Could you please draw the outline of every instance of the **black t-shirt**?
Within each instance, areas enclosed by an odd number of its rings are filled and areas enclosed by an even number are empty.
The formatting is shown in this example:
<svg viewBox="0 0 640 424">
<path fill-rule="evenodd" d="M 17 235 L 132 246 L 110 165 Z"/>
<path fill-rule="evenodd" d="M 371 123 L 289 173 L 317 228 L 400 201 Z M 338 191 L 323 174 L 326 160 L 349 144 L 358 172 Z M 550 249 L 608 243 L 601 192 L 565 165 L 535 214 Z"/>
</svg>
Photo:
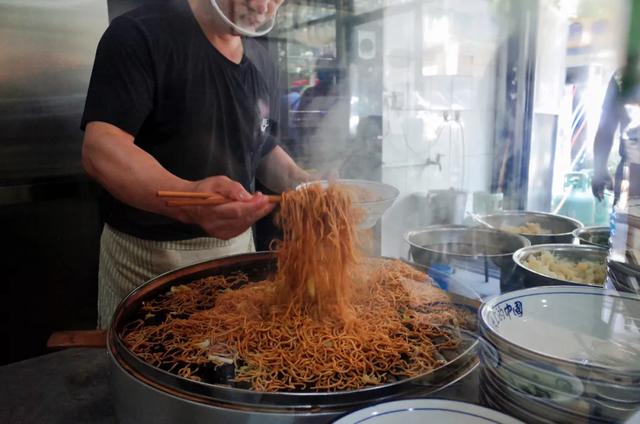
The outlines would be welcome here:
<svg viewBox="0 0 640 424">
<path fill-rule="evenodd" d="M 264 47 L 252 39 L 243 39 L 245 53 L 240 64 L 233 63 L 212 46 L 201 29 L 186 0 L 169 0 L 150 6 L 144 6 L 114 19 L 99 42 L 82 121 L 82 130 L 90 121 L 103 121 L 114 125 L 134 136 L 136 145 L 149 153 L 170 172 L 184 179 L 196 180 L 215 175 L 224 175 L 239 182 L 249 191 L 253 190 L 256 170 L 260 159 L 275 147 L 276 141 L 269 128 L 277 114 L 278 100 L 277 96 L 278 74 Z M 122 203 L 105 191 L 101 203 L 104 220 L 118 230 L 144 239 L 161 240 L 180 240 L 206 235 L 199 227 L 180 223 L 164 216 L 143 211 Z"/>
</svg>

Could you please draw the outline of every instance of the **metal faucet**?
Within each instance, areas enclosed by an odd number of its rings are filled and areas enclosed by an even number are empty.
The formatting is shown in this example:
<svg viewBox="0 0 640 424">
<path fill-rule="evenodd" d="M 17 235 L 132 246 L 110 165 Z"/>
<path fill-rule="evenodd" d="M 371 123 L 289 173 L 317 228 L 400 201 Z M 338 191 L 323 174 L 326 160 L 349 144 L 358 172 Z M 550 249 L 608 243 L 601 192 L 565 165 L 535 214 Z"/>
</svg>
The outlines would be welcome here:
<svg viewBox="0 0 640 424">
<path fill-rule="evenodd" d="M 440 153 L 437 153 L 436 155 L 436 159 L 434 160 L 429 157 L 427 159 L 425 165 L 428 166 L 433 165 L 437 165 L 440 172 L 442 171 L 441 157 L 444 156 Z"/>
</svg>

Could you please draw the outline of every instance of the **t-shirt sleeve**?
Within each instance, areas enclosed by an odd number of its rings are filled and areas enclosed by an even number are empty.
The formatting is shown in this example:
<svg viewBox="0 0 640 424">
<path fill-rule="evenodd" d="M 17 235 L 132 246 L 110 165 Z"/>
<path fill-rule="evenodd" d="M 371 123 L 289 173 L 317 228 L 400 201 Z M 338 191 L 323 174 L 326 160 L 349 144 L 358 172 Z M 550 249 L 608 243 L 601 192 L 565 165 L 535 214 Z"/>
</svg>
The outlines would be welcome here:
<svg viewBox="0 0 640 424">
<path fill-rule="evenodd" d="M 261 149 L 261 157 L 265 156 L 269 153 L 279 144 L 278 141 L 277 137 L 276 137 L 272 135 L 267 135 L 266 139 Z"/>
<path fill-rule="evenodd" d="M 610 79 L 605 95 L 602 106 L 602 112 L 607 115 L 611 117 L 616 117 L 619 112 L 620 107 L 619 96 L 619 88 L 617 78 L 617 74 L 614 74 Z"/>
<path fill-rule="evenodd" d="M 100 121 L 109 123 L 135 136 L 152 109 L 154 88 L 153 65 L 149 44 L 143 30 L 132 19 L 125 17 L 115 18 L 100 40 L 97 50 L 81 124 L 83 131 L 89 122 Z"/>
</svg>

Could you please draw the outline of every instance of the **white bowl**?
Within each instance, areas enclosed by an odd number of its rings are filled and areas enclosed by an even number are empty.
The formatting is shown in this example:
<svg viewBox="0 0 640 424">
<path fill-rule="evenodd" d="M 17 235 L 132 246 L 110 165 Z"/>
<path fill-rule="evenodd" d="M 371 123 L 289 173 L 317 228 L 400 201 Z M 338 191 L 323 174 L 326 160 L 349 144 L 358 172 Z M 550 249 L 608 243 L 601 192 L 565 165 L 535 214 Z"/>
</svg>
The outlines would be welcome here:
<svg viewBox="0 0 640 424">
<path fill-rule="evenodd" d="M 368 229 L 374 227 L 387 209 L 392 205 L 399 194 L 399 190 L 393 186 L 380 182 L 364 180 L 348 179 L 340 179 L 332 182 L 364 190 L 376 196 L 376 200 L 372 201 L 353 201 L 354 205 L 363 208 L 365 212 L 364 218 L 358 227 L 361 229 Z M 299 185 L 296 189 L 313 184 L 319 184 L 325 187 L 330 183 L 325 180 L 313 181 L 305 183 Z"/>
<path fill-rule="evenodd" d="M 553 424 L 553 421 L 539 416 L 534 413 L 534 411 L 529 411 L 520 407 L 517 405 L 503 398 L 501 395 L 497 394 L 485 384 L 480 384 L 480 390 L 483 395 L 484 404 L 492 408 L 501 411 L 508 411 L 513 414 L 514 417 L 519 418 L 528 423 L 547 424 Z"/>
<path fill-rule="evenodd" d="M 639 409 L 637 406 L 622 404 L 624 403 L 619 403 L 606 399 L 597 398 L 593 400 L 595 406 L 594 415 L 610 420 L 610 421 L 621 422 L 632 416 L 635 411 Z"/>
<path fill-rule="evenodd" d="M 530 382 L 535 383 L 543 390 L 550 389 L 570 396 L 577 395 L 589 398 L 598 398 L 618 403 L 640 407 L 640 386 L 619 385 L 610 381 L 606 382 L 594 380 L 588 375 L 583 374 L 581 379 L 564 369 L 554 365 L 550 362 L 542 360 L 540 361 L 522 360 L 514 357 L 505 352 L 498 352 L 495 347 L 485 340 L 481 339 L 479 355 L 482 361 L 482 367 L 496 369 L 500 368 L 524 378 Z M 555 402 L 565 402 L 559 397 L 553 393 Z M 593 376 L 598 378 L 598 372 Z M 622 377 L 619 381 L 625 381 Z"/>
<path fill-rule="evenodd" d="M 569 404 L 573 401 L 581 396 L 584 391 L 583 383 L 578 378 L 567 373 L 556 367 L 551 367 L 547 368 L 539 364 L 521 361 L 514 361 L 508 366 L 499 366 L 494 369 L 498 377 L 510 386 L 516 388 L 520 391 L 542 399 L 547 399 L 555 403 L 562 404 Z"/>
<path fill-rule="evenodd" d="M 435 399 L 415 399 L 390 402 L 380 404 L 357 411 L 339 419 L 333 424 L 358 424 L 362 423 L 373 424 L 416 424 L 427 423 L 450 424 L 466 423 L 471 424 L 517 424 L 522 422 L 496 411 L 473 404 L 447 400 Z"/>
<path fill-rule="evenodd" d="M 640 296 L 619 293 L 598 288 L 584 287 L 555 286 L 528 289 L 512 292 L 495 297 L 483 304 L 479 312 L 481 329 L 485 337 L 494 344 L 500 352 L 506 352 L 512 357 L 524 360 L 550 362 L 579 377 L 586 376 L 593 378 L 597 373 L 597 379 L 622 385 L 640 384 Z"/>
<path fill-rule="evenodd" d="M 560 407 L 547 400 L 523 393 L 506 385 L 500 383 L 494 374 L 488 373 L 486 369 L 481 373 L 481 381 L 490 398 L 499 403 L 509 410 L 522 410 L 527 411 L 537 417 L 530 422 L 538 422 L 538 418 L 542 418 L 556 422 L 568 423 L 579 422 L 587 422 L 589 418 L 591 409 L 589 405 L 580 399 L 576 399 L 575 412 L 565 407 Z M 576 405 L 581 402 L 583 406 Z"/>
<path fill-rule="evenodd" d="M 640 409 L 640 386 L 618 386 L 611 384 L 593 382 L 586 379 L 582 380 L 560 368 L 544 362 L 521 361 L 503 353 L 499 353 L 487 343 L 482 343 L 480 352 L 483 368 L 483 377 L 491 379 L 493 384 L 502 388 L 502 396 L 521 402 L 540 402 L 547 406 L 568 414 L 579 415 L 583 417 L 595 415 L 606 420 L 618 421 L 627 416 L 636 409 Z"/>
<path fill-rule="evenodd" d="M 499 353 L 486 342 L 481 344 L 480 356 L 484 367 L 495 371 L 496 375 L 506 383 L 523 391 L 539 397 L 545 397 L 555 402 L 568 403 L 584 394 L 585 390 L 583 382 L 574 375 L 561 368 L 545 362 L 520 360 L 503 353 Z"/>
<path fill-rule="evenodd" d="M 612 384 L 607 384 L 595 382 L 591 383 L 588 379 L 585 383 L 585 391 L 592 396 L 608 401 L 621 404 L 633 405 L 636 408 L 640 408 L 640 385 L 635 387 L 623 386 Z"/>
</svg>

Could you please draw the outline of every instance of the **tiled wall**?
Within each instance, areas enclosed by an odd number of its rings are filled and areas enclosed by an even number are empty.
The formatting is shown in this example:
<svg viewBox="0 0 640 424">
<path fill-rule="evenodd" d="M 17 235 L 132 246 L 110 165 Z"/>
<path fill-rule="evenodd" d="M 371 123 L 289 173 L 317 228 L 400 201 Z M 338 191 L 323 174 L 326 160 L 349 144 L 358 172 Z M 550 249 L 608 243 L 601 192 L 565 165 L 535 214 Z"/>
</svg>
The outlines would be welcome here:
<svg viewBox="0 0 640 424">
<path fill-rule="evenodd" d="M 498 45 L 498 30 L 491 3 L 485 0 L 470 0 L 463 2 L 438 1 L 423 4 L 422 30 L 412 13 L 384 17 L 384 53 L 383 170 L 383 181 L 400 189 L 401 196 L 382 219 L 382 254 L 389 256 L 405 256 L 406 250 L 402 237 L 407 230 L 430 224 L 430 209 L 426 204 L 425 194 L 430 190 L 454 188 L 467 191 L 469 200 L 473 191 L 489 190 L 493 157 L 495 76 L 495 55 Z M 435 162 L 440 154 L 440 167 Z M 443 114 L 449 114 L 449 122 Z"/>
</svg>

